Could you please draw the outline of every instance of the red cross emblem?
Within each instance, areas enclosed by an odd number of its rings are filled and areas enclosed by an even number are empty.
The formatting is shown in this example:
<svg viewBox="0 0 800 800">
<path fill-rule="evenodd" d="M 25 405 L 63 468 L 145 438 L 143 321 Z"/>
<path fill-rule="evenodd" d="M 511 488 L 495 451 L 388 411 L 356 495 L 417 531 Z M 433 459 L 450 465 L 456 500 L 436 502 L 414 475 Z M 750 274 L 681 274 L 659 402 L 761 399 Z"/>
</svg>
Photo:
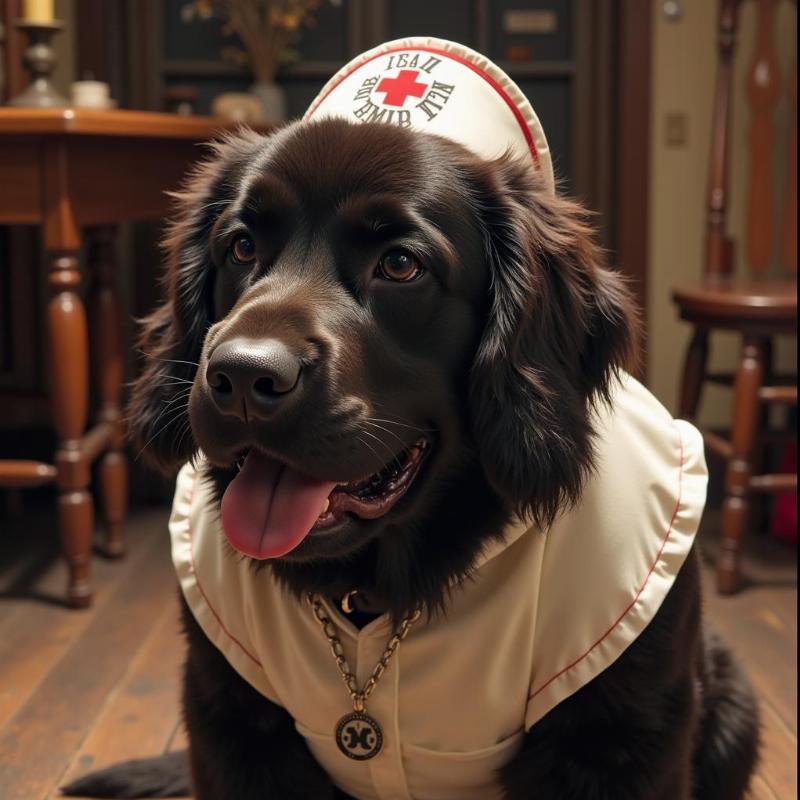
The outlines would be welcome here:
<svg viewBox="0 0 800 800">
<path fill-rule="evenodd" d="M 422 97 L 429 85 L 416 81 L 420 71 L 414 70 L 401 70 L 395 78 L 383 78 L 374 91 L 385 93 L 384 104 L 402 107 L 409 96 Z"/>
</svg>

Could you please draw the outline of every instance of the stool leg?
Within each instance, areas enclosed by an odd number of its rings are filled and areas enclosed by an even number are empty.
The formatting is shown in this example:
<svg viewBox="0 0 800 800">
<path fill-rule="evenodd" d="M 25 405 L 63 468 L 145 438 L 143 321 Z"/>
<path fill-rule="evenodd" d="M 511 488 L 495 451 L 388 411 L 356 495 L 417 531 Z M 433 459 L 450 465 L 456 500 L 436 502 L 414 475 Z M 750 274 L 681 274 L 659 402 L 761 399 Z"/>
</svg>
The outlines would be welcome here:
<svg viewBox="0 0 800 800">
<path fill-rule="evenodd" d="M 684 419 L 691 420 L 695 418 L 699 404 L 703 382 L 705 376 L 708 356 L 708 330 L 695 328 L 693 335 L 685 356 L 679 402 L 679 416 Z"/>
<path fill-rule="evenodd" d="M 121 320 L 120 305 L 116 289 L 115 228 L 108 226 L 89 229 L 88 266 L 92 279 L 89 303 L 92 336 L 91 343 L 92 371 L 94 378 L 98 403 L 98 421 L 109 422 L 115 427 L 108 450 L 100 461 L 99 476 L 106 535 L 105 550 L 110 556 L 121 556 L 124 552 L 123 526 L 126 512 L 128 488 L 127 461 L 123 451 L 124 438 L 120 405 L 123 373 L 123 359 L 121 343 Z"/>
<path fill-rule="evenodd" d="M 752 462 L 752 474 L 764 474 L 770 472 L 770 459 L 771 451 L 769 443 L 762 440 L 761 434 L 769 430 L 770 426 L 770 404 L 761 404 L 759 411 L 759 419 L 754 454 Z M 768 531 L 770 526 L 773 495 L 769 493 L 758 493 L 752 497 L 750 518 L 753 530 L 760 532 Z M 774 382 L 773 355 L 773 343 L 771 339 L 764 339 L 764 367 L 762 379 L 762 385 L 770 385 Z"/>
<path fill-rule="evenodd" d="M 760 417 L 760 404 L 758 398 L 758 391 L 763 382 L 767 353 L 766 342 L 762 337 L 745 336 L 740 360 L 737 368 L 734 386 L 732 438 L 732 454 L 727 464 L 725 476 L 725 498 L 722 517 L 721 548 L 717 576 L 718 589 L 720 593 L 733 593 L 738 589 L 740 578 L 740 550 L 745 528 L 749 519 L 749 483 Z"/>
<path fill-rule="evenodd" d="M 56 457 L 59 520 L 62 546 L 69 570 L 68 600 L 74 607 L 86 607 L 92 602 L 89 572 L 93 523 L 93 503 L 88 488 L 90 480 L 90 465 L 82 452 L 81 441 L 86 429 L 88 398 L 88 342 L 86 318 L 83 303 L 77 291 L 80 280 L 77 253 L 73 252 L 50 253 L 49 287 L 52 295 L 47 308 L 47 326 L 52 414 L 58 439 Z"/>
</svg>

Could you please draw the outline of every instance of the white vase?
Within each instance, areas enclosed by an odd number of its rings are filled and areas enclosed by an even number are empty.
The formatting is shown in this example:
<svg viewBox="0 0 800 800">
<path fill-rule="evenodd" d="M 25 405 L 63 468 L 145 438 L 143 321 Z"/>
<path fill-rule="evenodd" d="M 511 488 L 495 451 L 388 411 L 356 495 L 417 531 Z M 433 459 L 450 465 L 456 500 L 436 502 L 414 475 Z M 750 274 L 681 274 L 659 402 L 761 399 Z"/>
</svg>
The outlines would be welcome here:
<svg viewBox="0 0 800 800">
<path fill-rule="evenodd" d="M 260 82 L 254 84 L 250 90 L 251 94 L 257 97 L 263 107 L 264 115 L 264 120 L 269 124 L 279 124 L 287 121 L 287 103 L 285 90 L 280 86 L 273 82 Z"/>
</svg>

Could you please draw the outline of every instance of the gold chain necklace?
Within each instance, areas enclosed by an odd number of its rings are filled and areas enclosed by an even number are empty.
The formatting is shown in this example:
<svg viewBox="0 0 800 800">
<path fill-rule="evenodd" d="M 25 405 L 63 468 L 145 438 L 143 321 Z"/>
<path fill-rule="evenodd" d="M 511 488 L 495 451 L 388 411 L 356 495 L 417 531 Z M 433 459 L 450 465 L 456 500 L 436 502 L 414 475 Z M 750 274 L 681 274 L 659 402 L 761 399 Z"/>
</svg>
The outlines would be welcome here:
<svg viewBox="0 0 800 800">
<path fill-rule="evenodd" d="M 359 761 L 369 760 L 379 753 L 383 744 L 383 734 L 379 723 L 373 717 L 366 713 L 366 701 L 375 688 L 400 644 L 407 636 L 412 626 L 421 616 L 420 607 L 404 618 L 388 642 L 364 687 L 359 690 L 356 676 L 351 672 L 345 656 L 342 644 L 331 619 L 327 616 L 319 598 L 309 594 L 308 599 L 314 614 L 327 640 L 343 680 L 353 703 L 353 712 L 344 715 L 338 722 L 335 729 L 335 740 L 340 751 L 349 758 Z"/>
</svg>

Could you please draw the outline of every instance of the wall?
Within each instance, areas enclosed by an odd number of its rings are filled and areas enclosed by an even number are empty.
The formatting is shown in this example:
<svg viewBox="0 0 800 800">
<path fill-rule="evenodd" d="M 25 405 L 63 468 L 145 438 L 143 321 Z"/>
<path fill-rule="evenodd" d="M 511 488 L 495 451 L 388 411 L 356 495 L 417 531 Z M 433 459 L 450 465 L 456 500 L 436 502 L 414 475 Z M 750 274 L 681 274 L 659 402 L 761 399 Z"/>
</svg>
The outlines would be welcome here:
<svg viewBox="0 0 800 800">
<path fill-rule="evenodd" d="M 55 17 L 65 24 L 65 29 L 53 39 L 57 55 L 57 64 L 53 74 L 53 82 L 61 93 L 68 98 L 70 84 L 77 79 L 75 72 L 76 59 L 75 46 L 75 26 L 77 22 L 75 14 L 75 0 L 56 0 L 54 9 Z"/>
<path fill-rule="evenodd" d="M 717 0 L 683 0 L 683 16 L 675 23 L 664 18 L 662 0 L 640 0 L 652 2 L 653 40 L 648 301 L 649 309 L 648 382 L 653 391 L 671 410 L 675 411 L 683 356 L 690 332 L 688 326 L 678 320 L 670 296 L 673 285 L 694 280 L 700 275 L 704 241 L 707 166 L 710 137 L 711 108 L 716 70 L 716 24 Z M 744 100 L 744 85 L 755 33 L 755 0 L 745 0 L 740 18 L 731 149 L 730 229 L 735 233 L 744 229 L 747 156 L 747 109 Z M 56 0 L 56 16 L 67 23 L 67 30 L 55 39 L 59 61 L 54 80 L 65 95 L 75 75 L 74 37 L 70 33 L 75 23 L 75 0 Z M 796 54 L 795 9 L 790 0 L 780 0 L 776 36 L 781 74 L 786 76 Z M 725 424 L 729 418 L 730 391 L 708 386 L 699 416 L 704 424 Z M 784 92 L 776 112 L 777 138 L 774 167 L 778 176 L 785 172 L 789 109 Z M 712 368 L 725 369 L 734 367 L 739 340 L 731 334 L 717 333 L 712 344 Z M 668 146 L 665 133 L 667 115 L 677 113 L 685 115 L 687 139 L 683 147 Z M 778 365 L 787 368 L 796 363 L 796 344 L 792 341 L 778 342 Z M 123 283 L 126 287 L 130 276 L 123 269 Z M 744 248 L 738 247 L 737 256 L 741 262 Z"/>
<path fill-rule="evenodd" d="M 662 0 L 653 0 L 653 42 L 648 299 L 649 309 L 648 382 L 652 390 L 673 412 L 676 407 L 682 362 L 690 331 L 688 324 L 679 321 L 670 298 L 672 286 L 699 278 L 703 254 L 707 174 L 711 129 L 711 109 L 716 71 L 716 0 L 683 0 L 683 16 L 675 23 L 664 18 Z M 745 80 L 755 38 L 756 12 L 754 1 L 743 3 L 737 49 L 734 108 L 731 147 L 731 184 L 729 230 L 735 235 L 744 230 L 747 157 L 747 107 L 745 101 Z M 796 53 L 795 10 L 790 0 L 780 0 L 775 34 L 781 75 L 784 79 L 792 66 Z M 782 208 L 780 176 L 785 175 L 789 113 L 785 82 L 776 114 L 777 139 L 775 148 L 776 208 Z M 724 425 L 729 420 L 730 392 L 722 388 L 707 387 L 699 416 L 703 424 Z M 719 332 L 712 340 L 712 369 L 733 369 L 739 341 L 734 335 Z M 666 116 L 681 112 L 686 118 L 686 143 L 682 146 L 668 146 L 666 138 Z M 789 368 L 796 363 L 796 341 L 778 341 L 777 354 L 778 367 Z M 743 269 L 743 246 L 737 248 L 738 269 Z"/>
</svg>

